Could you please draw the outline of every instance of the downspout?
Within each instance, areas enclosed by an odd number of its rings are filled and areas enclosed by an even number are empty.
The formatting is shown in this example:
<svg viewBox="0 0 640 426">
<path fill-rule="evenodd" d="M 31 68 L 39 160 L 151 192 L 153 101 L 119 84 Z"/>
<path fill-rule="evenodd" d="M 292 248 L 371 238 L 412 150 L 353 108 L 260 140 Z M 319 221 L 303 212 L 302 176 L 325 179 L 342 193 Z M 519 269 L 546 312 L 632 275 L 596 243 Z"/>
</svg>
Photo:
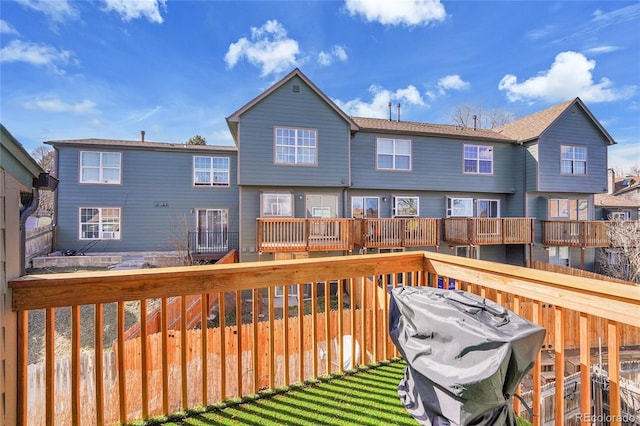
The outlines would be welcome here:
<svg viewBox="0 0 640 426">
<path fill-rule="evenodd" d="M 33 214 L 38 209 L 39 201 L 39 188 L 34 186 L 32 189 L 32 197 L 31 201 L 20 213 L 19 221 L 20 243 L 20 275 L 25 275 L 26 269 L 26 252 L 25 254 L 26 246 L 26 222 L 27 218 Z"/>
</svg>

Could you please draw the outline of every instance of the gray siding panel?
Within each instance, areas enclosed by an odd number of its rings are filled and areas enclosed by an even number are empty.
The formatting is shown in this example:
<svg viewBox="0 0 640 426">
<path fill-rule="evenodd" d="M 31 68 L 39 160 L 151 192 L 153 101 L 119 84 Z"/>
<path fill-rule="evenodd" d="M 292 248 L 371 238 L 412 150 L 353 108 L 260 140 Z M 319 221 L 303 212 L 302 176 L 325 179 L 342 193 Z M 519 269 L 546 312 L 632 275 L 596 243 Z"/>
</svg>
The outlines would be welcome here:
<svg viewBox="0 0 640 426">
<path fill-rule="evenodd" d="M 78 183 L 79 163 L 79 148 L 59 148 L 59 171 L 57 233 L 58 250 L 77 250 L 89 245 L 90 241 L 79 240 L 79 207 L 121 207 L 121 240 L 101 240 L 92 247 L 92 251 L 134 251 L 175 250 L 186 245 L 187 232 L 195 230 L 195 209 L 215 208 L 229 210 L 229 231 L 238 231 L 238 199 L 236 179 L 236 154 L 227 152 L 200 154 L 230 157 L 230 187 L 193 187 L 192 182 L 192 162 L 193 154 L 188 152 L 136 150 L 108 150 L 112 152 L 122 152 L 122 180 L 120 185 L 92 185 Z M 100 151 L 92 147 L 84 150 Z"/>
<path fill-rule="evenodd" d="M 359 132 L 352 140 L 352 187 L 366 189 L 403 189 L 410 190 L 477 191 L 501 193 L 510 193 L 515 191 L 512 166 L 514 151 L 517 147 L 511 144 L 465 141 L 453 139 Z M 412 140 L 412 171 L 396 171 L 376 170 L 376 141 L 378 137 L 408 139 Z M 463 148 L 464 144 L 489 146 L 493 146 L 493 174 L 489 175 L 463 173 Z"/>
<path fill-rule="evenodd" d="M 581 110 L 575 106 L 563 114 L 545 133 L 539 140 L 539 191 L 548 192 L 559 192 L 592 193 L 606 192 L 607 184 L 607 141 L 590 119 Z M 587 147 L 587 175 L 561 175 L 561 158 L 560 149 L 561 145 L 578 145 Z"/>
<path fill-rule="evenodd" d="M 239 152 L 241 176 L 240 185 L 329 186 L 339 187 L 348 185 L 349 155 L 349 124 L 341 117 L 301 80 L 295 78 L 241 115 L 240 121 L 240 135 Z M 317 166 L 274 165 L 274 126 L 317 129 Z M 293 92 L 292 85 L 300 86 L 300 92 Z"/>
</svg>

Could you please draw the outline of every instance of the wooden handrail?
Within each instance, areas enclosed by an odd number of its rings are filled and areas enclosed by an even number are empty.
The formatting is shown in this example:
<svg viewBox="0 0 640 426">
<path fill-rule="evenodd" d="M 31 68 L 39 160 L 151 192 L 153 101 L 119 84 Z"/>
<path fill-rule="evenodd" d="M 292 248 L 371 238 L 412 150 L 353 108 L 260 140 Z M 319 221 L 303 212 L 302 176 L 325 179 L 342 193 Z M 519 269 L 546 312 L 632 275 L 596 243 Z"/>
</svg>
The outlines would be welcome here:
<svg viewBox="0 0 640 426">
<path fill-rule="evenodd" d="M 612 386 L 610 416 L 620 415 L 619 346 L 640 344 L 640 286 L 627 285 L 429 252 L 415 252 L 186 267 L 26 276 L 10 282 L 13 309 L 19 312 L 19 402 L 21 421 L 32 415 L 45 421 L 115 422 L 156 415 L 253 393 L 259 389 L 279 387 L 293 379 L 300 381 L 344 369 L 343 336 L 350 335 L 359 346 L 360 364 L 380 361 L 397 353 L 390 340 L 386 322 L 388 295 L 384 290 L 402 285 L 437 285 L 439 281 L 487 297 L 548 328 L 546 344 L 556 353 L 556 395 L 563 396 L 563 356 L 568 348 L 580 350 L 581 373 L 590 367 L 588 352 L 595 339 L 593 333 L 604 333 L 609 356 L 609 378 Z M 99 328 L 117 326 L 116 363 L 104 360 L 116 374 L 96 365 L 95 404 L 90 404 L 80 384 L 79 308 L 85 304 L 97 307 L 95 323 Z M 26 356 L 28 349 L 28 310 L 46 309 L 46 395 L 41 406 L 28 404 Z M 219 301 L 219 327 L 189 331 L 185 319 L 177 330 L 169 330 L 166 320 L 167 299 L 181 296 L 183 304 L 195 294 L 202 298 L 201 306 L 208 306 L 207 298 L 214 294 Z M 123 340 L 125 302 L 142 301 L 160 297 L 163 316 L 162 329 L 157 335 L 142 331 L 143 338 Z M 55 379 L 62 373 L 56 370 L 66 356 L 58 355 L 53 344 L 56 334 L 53 324 L 56 308 L 74 306 L 71 318 L 74 338 L 72 342 L 70 393 L 59 393 Z M 308 283 L 312 291 L 307 301 L 299 284 L 293 309 L 272 289 L 294 283 Z M 101 313 L 103 304 L 117 302 L 119 324 L 107 324 Z M 541 373 L 539 360 L 533 371 L 533 397 L 540 399 Z M 99 343 L 93 351 L 96 360 L 109 355 Z M 581 395 L 581 413 L 591 413 L 587 396 Z M 564 409 L 556 403 L 555 416 L 563 419 Z M 561 332 L 575 320 L 576 332 Z M 287 312 L 286 322 L 278 318 L 278 312 Z M 135 362 L 144 353 L 145 363 Z M 207 312 L 203 308 L 200 319 L 205 320 Z M 140 401 L 140 394 L 154 400 Z M 209 366 L 194 370 L 193 364 Z M 352 345 L 351 360 L 357 355 Z M 534 404 L 539 415 L 539 399 Z M 74 407 L 68 414 L 63 407 Z M 232 296 L 226 305 L 225 294 Z M 87 413 L 93 405 L 98 410 Z"/>
</svg>

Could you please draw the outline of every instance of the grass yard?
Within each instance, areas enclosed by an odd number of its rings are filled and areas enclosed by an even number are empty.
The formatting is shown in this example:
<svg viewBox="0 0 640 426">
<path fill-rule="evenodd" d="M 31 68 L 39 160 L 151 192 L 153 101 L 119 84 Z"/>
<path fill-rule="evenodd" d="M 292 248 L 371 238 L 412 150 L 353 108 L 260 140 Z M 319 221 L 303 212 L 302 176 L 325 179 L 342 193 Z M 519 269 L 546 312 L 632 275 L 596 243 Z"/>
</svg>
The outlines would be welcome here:
<svg viewBox="0 0 640 426">
<path fill-rule="evenodd" d="M 316 383 L 300 385 L 250 398 L 209 407 L 207 411 L 183 413 L 167 420 L 150 421 L 146 424 L 179 425 L 232 425 L 236 426 L 247 425 L 362 425 L 400 425 L 414 426 L 418 424 L 406 411 L 398 398 L 397 387 L 404 373 L 405 362 L 398 360 L 387 363 L 382 363 L 375 367 L 364 368 L 354 374 L 347 374 L 329 379 L 324 378 Z M 519 421 L 518 425 L 523 426 L 529 423 Z"/>
</svg>

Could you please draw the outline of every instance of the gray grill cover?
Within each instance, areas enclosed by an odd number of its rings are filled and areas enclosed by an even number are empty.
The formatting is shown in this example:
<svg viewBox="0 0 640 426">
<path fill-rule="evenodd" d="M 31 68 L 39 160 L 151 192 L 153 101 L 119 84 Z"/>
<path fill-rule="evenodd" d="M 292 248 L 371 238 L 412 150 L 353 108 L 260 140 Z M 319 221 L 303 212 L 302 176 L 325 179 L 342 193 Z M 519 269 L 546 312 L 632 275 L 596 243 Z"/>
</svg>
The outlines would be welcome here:
<svg viewBox="0 0 640 426">
<path fill-rule="evenodd" d="M 515 414 L 512 407 L 512 396 L 521 380 L 534 363 L 547 331 L 493 302 L 471 293 L 424 287 L 401 287 L 392 290 L 389 317 L 390 337 L 408 364 L 398 388 L 399 396 L 406 409 L 422 425 L 515 425 Z"/>
</svg>

